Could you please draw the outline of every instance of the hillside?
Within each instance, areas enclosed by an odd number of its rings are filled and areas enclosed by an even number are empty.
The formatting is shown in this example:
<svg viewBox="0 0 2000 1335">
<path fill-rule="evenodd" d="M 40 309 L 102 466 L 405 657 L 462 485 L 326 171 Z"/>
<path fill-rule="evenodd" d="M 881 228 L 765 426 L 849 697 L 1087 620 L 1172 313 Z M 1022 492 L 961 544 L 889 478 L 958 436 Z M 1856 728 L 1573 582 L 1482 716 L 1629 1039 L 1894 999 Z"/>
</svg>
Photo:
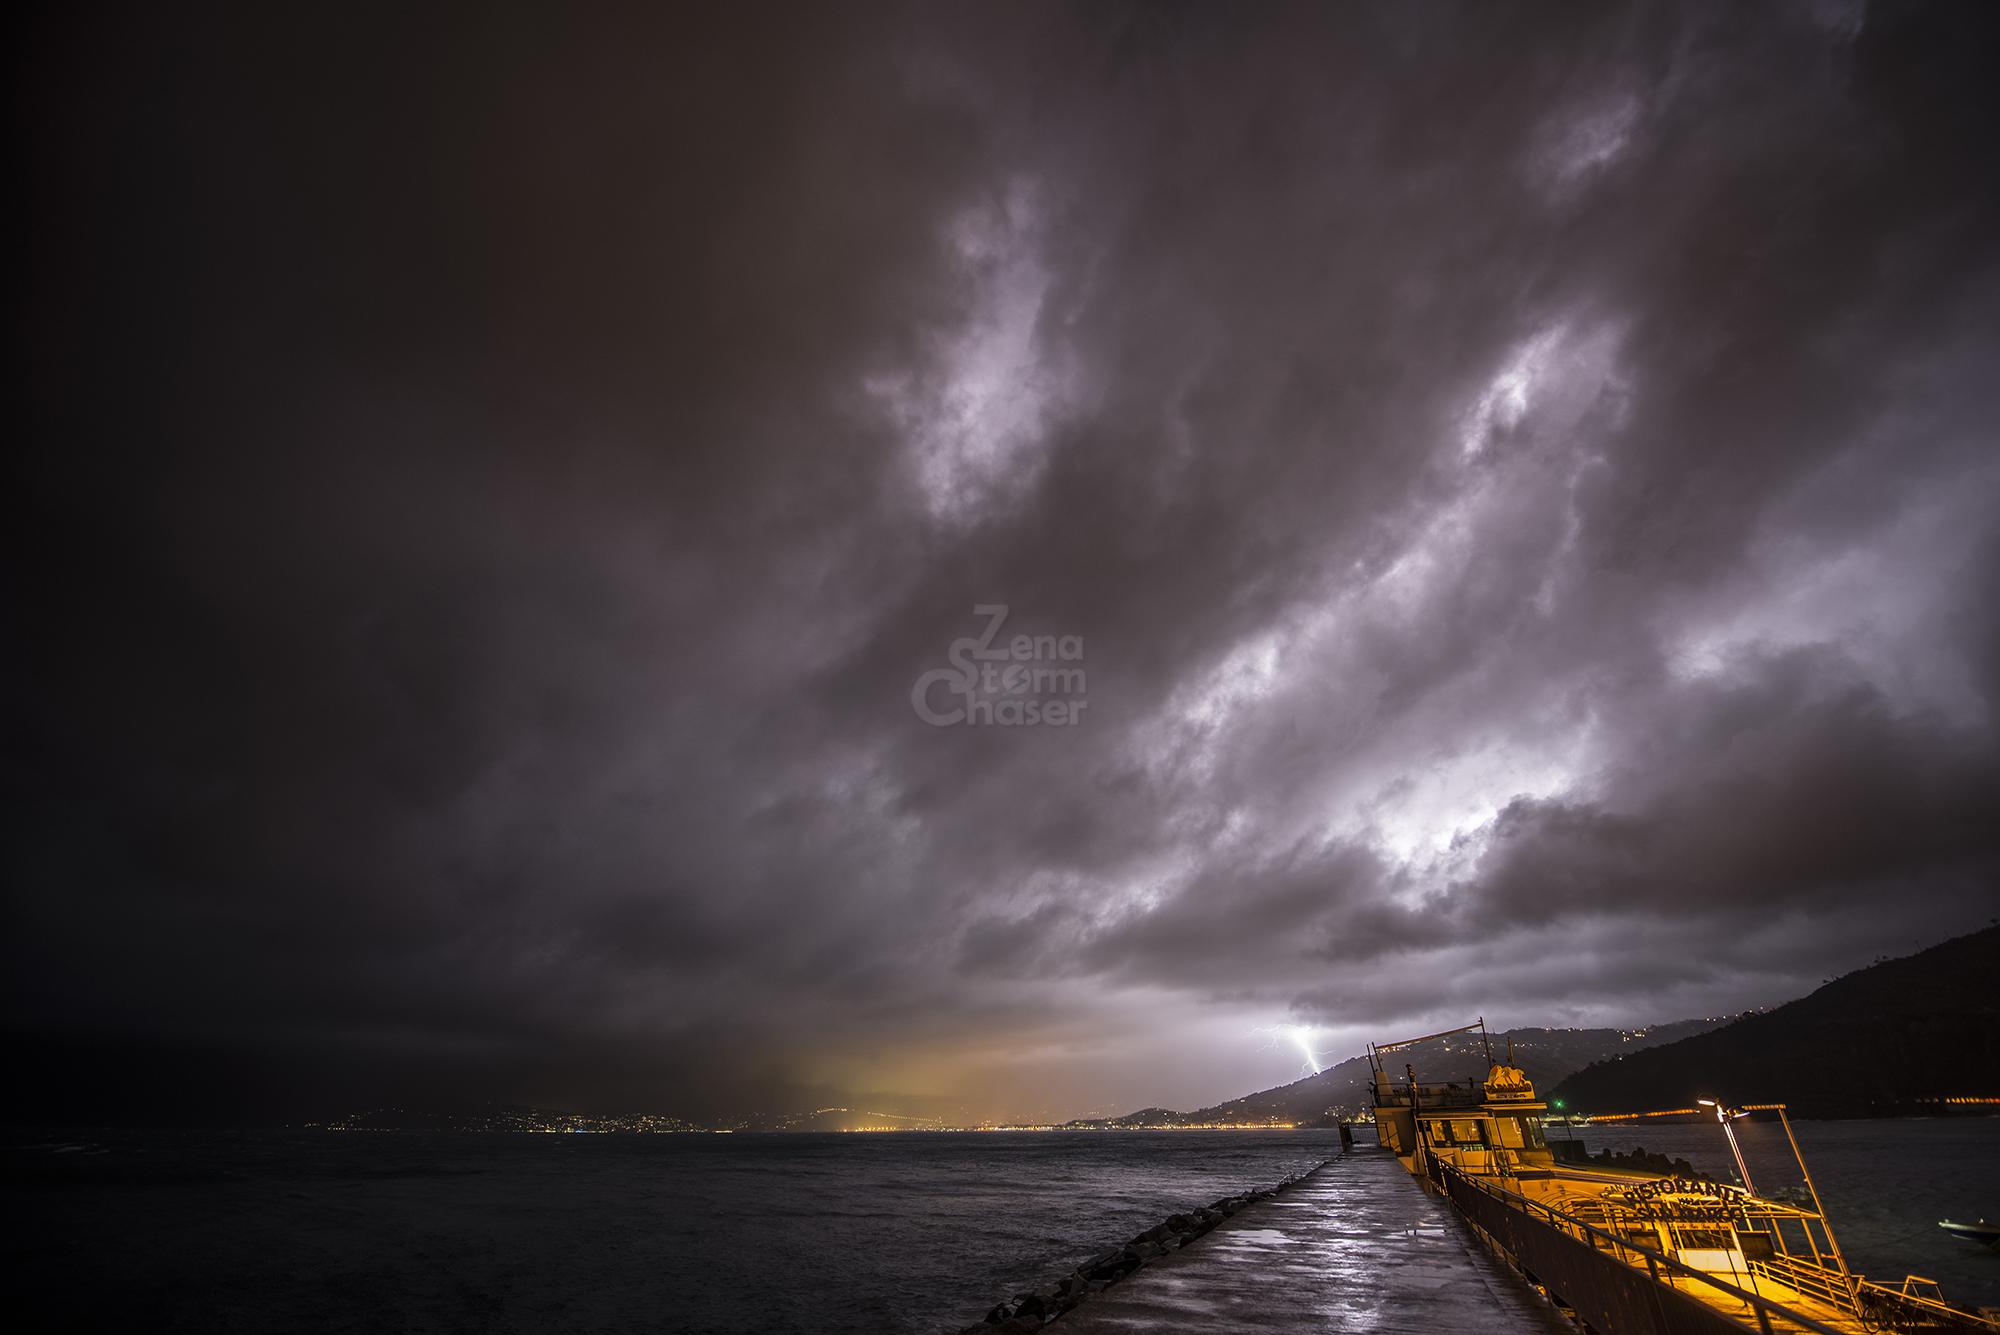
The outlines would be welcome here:
<svg viewBox="0 0 2000 1335">
<path fill-rule="evenodd" d="M 1732 1103 L 1787 1102 L 1798 1115 L 1831 1117 L 1881 1115 L 1928 1110 L 1932 1099 L 2000 1095 L 2000 1007 L 1992 982 L 2000 973 L 2000 927 L 1991 927 L 1904 958 L 1883 961 L 1829 983 L 1805 997 L 1763 1013 L 1751 1014 L 1707 1033 L 1590 1064 L 1550 1091 L 1572 1108 L 1591 1112 L 1634 1111 L 1684 1106 L 1711 1094 Z"/>
<path fill-rule="evenodd" d="M 1078 1123 L 1093 1126 L 1211 1125 L 1221 1123 L 1315 1122 L 1330 1115 L 1350 1116 L 1369 1106 L 1367 1057 L 1358 1055 L 1293 1083 L 1190 1112 L 1150 1108 L 1115 1119 Z M 1511 1039 L 1514 1057 L 1539 1087 L 1555 1083 L 1593 1061 L 1700 1033 L 1725 1022 L 1718 1019 L 1697 1019 L 1639 1029 L 1558 1029 L 1526 1028 L 1494 1033 L 1490 1040 L 1496 1057 L 1502 1054 Z M 1477 1033 L 1437 1040 L 1396 1059 L 1413 1063 L 1425 1080 L 1457 1079 L 1486 1073 L 1483 1054 Z"/>
</svg>

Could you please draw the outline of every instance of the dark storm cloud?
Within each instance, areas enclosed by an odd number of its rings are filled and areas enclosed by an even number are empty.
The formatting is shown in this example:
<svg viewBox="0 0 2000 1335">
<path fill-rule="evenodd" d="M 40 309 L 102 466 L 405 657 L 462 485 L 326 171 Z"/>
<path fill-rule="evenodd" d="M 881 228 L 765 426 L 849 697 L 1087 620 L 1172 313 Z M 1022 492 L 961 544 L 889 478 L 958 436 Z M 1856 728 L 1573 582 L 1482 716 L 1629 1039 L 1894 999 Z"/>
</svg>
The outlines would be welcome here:
<svg viewBox="0 0 2000 1335">
<path fill-rule="evenodd" d="M 473 14 L 420 26 L 337 14 L 45 21 L 20 59 L 32 184 L 27 446 L 9 466 L 31 520 L 11 536 L 9 1020 L 39 1042 L 177 1045 L 325 1087 L 430 1083 L 520 1097 L 729 1106 L 864 1089 L 994 1112 L 1161 1100 L 1160 1056 L 1190 1091 L 1235 1094 L 1255 1025 L 1395 1025 L 1471 1009 L 1511 1021 L 1652 1020 L 1781 998 L 1831 971 L 1983 920 L 1999 853 L 1979 801 L 1994 790 L 1994 231 L 1992 17 L 1975 7 L 1480 7 L 764 10 L 743 19 Z M 910 686 L 978 625 L 975 603 L 1009 604 L 1004 634 L 1082 636 L 1089 711 L 1073 729 L 926 727 Z"/>
</svg>

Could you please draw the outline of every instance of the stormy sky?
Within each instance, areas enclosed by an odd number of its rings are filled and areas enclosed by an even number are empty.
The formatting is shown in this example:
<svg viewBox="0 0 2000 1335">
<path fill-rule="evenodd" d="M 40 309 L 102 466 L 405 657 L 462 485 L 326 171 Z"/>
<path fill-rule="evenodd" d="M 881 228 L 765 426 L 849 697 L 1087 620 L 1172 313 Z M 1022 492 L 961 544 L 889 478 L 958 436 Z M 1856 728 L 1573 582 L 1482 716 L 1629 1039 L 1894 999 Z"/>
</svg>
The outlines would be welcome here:
<svg viewBox="0 0 2000 1335">
<path fill-rule="evenodd" d="M 16 29 L 18 423 L 7 456 L 5 1024 L 43 1099 L 91 1111 L 215 1099 L 336 1110 L 394 1096 L 715 1113 L 836 1102 L 977 1118 L 1199 1105 L 1296 1077 L 1295 1024 L 1329 1057 L 1436 1024 L 1631 1024 L 1742 1010 L 1988 921 L 2000 862 L 2000 504 L 1999 10 L 1979 3 L 1311 6 L 983 4 L 601 9 L 62 8 Z"/>
</svg>

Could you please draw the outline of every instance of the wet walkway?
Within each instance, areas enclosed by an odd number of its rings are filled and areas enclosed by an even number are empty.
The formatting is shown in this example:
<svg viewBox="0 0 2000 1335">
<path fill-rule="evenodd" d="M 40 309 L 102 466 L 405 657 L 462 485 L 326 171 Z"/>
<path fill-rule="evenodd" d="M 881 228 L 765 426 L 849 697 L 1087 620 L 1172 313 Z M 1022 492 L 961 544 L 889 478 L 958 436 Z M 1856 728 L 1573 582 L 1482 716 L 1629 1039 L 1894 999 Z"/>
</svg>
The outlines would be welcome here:
<svg viewBox="0 0 2000 1335">
<path fill-rule="evenodd" d="M 1489 1332 L 1573 1332 L 1516 1275 L 1484 1249 L 1447 1203 L 1427 1193 L 1386 1150 L 1362 1146 L 1320 1169 L 1278 1195 L 1245 1208 L 1184 1248 L 1160 1258 L 1064 1315 L 1051 1328 L 1062 1335 L 1132 1335 L 1137 1332 L 1419 1332 L 1423 1335 L 1485 1335 Z"/>
</svg>

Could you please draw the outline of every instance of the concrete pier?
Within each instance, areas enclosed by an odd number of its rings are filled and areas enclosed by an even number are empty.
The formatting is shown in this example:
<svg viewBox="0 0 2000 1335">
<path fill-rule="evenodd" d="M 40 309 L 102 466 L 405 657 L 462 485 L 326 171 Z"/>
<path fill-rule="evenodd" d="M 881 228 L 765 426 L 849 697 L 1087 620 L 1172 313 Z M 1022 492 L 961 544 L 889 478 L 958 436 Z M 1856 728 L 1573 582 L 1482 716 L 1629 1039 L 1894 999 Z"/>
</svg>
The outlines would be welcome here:
<svg viewBox="0 0 2000 1335">
<path fill-rule="evenodd" d="M 1135 1335 L 1139 1332 L 1201 1332 L 1205 1335 L 1240 1332 L 1533 1333 L 1574 1332 L 1513 1272 L 1487 1252 L 1446 1202 L 1428 1193 L 1385 1151 L 1368 1145 L 1343 1155 L 1272 1198 L 1248 1206 L 1184 1248 L 1151 1262 L 1122 1282 L 1080 1304 L 1053 1324 L 1062 1335 Z"/>
</svg>

